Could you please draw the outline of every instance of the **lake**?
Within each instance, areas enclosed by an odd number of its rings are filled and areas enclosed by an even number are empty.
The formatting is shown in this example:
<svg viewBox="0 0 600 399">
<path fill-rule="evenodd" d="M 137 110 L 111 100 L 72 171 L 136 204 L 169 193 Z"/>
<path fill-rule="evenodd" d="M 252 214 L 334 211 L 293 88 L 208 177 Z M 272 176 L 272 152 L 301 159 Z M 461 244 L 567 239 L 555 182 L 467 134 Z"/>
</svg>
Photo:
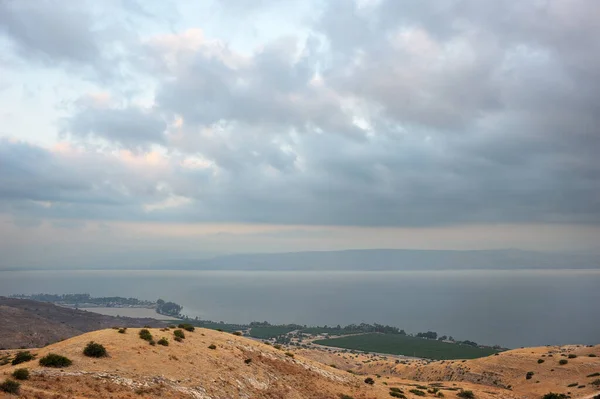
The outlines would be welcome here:
<svg viewBox="0 0 600 399">
<path fill-rule="evenodd" d="M 394 325 L 413 333 L 430 330 L 462 340 L 467 339 L 484 344 L 496 344 L 511 347 L 574 343 L 589 344 L 600 342 L 600 270 L 449 271 L 345 272 L 202 271 L 8 271 L 0 272 L 0 295 L 44 293 L 88 293 L 94 296 L 120 296 L 151 300 L 161 298 L 184 305 L 184 314 L 210 320 L 243 323 L 266 320 L 272 323 L 292 323 L 312 325 L 341 325 L 364 322 Z"/>
</svg>

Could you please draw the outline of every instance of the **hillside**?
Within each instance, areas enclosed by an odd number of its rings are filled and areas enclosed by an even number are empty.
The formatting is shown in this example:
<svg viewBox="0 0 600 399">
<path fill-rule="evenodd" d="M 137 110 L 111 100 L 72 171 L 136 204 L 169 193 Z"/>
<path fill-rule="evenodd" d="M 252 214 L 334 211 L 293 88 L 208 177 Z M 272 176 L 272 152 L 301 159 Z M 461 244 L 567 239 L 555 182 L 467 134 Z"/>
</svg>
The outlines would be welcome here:
<svg viewBox="0 0 600 399">
<path fill-rule="evenodd" d="M 549 371 L 540 372 L 540 382 L 533 391 L 527 385 L 535 384 L 536 378 L 525 383 L 525 374 L 532 366 L 530 361 L 542 355 L 541 348 L 534 348 L 532 356 L 525 356 L 525 352 L 512 351 L 506 354 L 476 360 L 427 364 L 421 361 L 404 365 L 380 358 L 379 368 L 388 372 L 377 377 L 375 368 L 354 373 L 319 362 L 301 351 L 291 353 L 263 343 L 228 333 L 204 329 L 186 332 L 182 342 L 174 342 L 173 330 L 149 329 L 155 340 L 165 337 L 169 342 L 169 346 L 151 345 L 140 338 L 138 329 L 128 329 L 124 335 L 110 329 L 88 333 L 33 351 L 38 359 L 16 366 L 8 364 L 0 367 L 0 380 L 7 377 L 18 367 L 28 367 L 31 373 L 30 380 L 22 382 L 21 393 L 23 397 L 49 398 L 246 398 L 334 399 L 346 395 L 355 399 L 390 398 L 390 388 L 399 389 L 408 398 L 420 398 L 409 390 L 423 391 L 437 389 L 447 398 L 456 398 L 461 389 L 472 390 L 477 399 L 504 398 L 538 398 L 550 388 L 560 388 L 559 392 L 568 392 L 562 385 L 566 382 L 588 381 L 584 389 L 573 389 L 573 398 L 591 397 L 593 391 L 585 374 L 600 370 L 600 360 L 582 356 L 591 351 L 600 352 L 600 347 L 563 349 L 582 354 L 558 372 L 553 383 L 546 375 Z M 471 378 L 461 375 L 450 376 L 449 370 L 463 368 L 479 374 L 495 373 L 502 382 L 513 382 L 512 389 Z M 38 360 L 51 352 L 69 357 L 74 362 L 71 366 L 60 369 L 40 367 Z M 86 358 L 81 351 L 90 340 L 103 344 L 109 352 L 108 358 Z M 363 382 L 369 375 L 376 382 L 371 386 Z M 426 397 L 434 397 L 434 393 L 425 393 Z"/>
<path fill-rule="evenodd" d="M 142 319 L 136 318 L 116 317 L 103 315 L 91 312 L 62 307 L 46 302 L 0 297 L 0 349 L 23 348 L 39 347 L 87 332 L 119 325 L 131 327 L 143 327 L 144 325 L 163 326 L 165 322 L 147 318 Z"/>
</svg>

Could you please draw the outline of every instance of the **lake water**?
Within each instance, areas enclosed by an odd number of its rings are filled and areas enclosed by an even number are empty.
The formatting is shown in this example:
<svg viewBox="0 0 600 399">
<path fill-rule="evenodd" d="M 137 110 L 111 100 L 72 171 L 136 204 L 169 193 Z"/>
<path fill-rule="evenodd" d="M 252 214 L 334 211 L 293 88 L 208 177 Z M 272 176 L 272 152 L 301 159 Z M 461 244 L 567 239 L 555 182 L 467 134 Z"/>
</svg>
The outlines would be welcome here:
<svg viewBox="0 0 600 399">
<path fill-rule="evenodd" d="M 409 332 L 432 331 L 485 344 L 498 344 L 510 347 L 573 343 L 600 343 L 600 270 L 581 270 L 555 271 L 487 271 L 317 272 L 165 271 L 56 271 L 0 272 L 0 295 L 43 293 L 88 293 L 94 296 L 122 296 L 153 300 L 160 297 L 183 305 L 185 314 L 211 320 L 243 323 L 266 320 L 272 323 L 294 323 L 312 325 L 331 325 L 367 322 L 395 325 Z"/>
</svg>

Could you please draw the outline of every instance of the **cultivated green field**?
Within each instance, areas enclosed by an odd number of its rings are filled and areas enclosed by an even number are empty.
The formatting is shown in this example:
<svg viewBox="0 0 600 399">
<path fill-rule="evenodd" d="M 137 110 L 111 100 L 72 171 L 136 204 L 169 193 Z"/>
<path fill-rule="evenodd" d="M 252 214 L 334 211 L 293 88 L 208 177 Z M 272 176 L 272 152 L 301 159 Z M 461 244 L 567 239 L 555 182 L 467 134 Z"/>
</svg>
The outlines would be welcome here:
<svg viewBox="0 0 600 399">
<path fill-rule="evenodd" d="M 274 338 L 278 336 L 286 334 L 291 331 L 295 330 L 296 328 L 285 326 L 268 326 L 266 327 L 252 327 L 250 331 L 250 336 L 256 338 L 265 339 Z"/>
<path fill-rule="evenodd" d="M 490 348 L 479 348 L 466 345 L 462 345 L 395 334 L 384 334 L 372 333 L 370 334 L 356 335 L 330 339 L 318 340 L 313 342 L 317 344 L 342 348 L 373 352 L 412 356 L 437 360 L 456 359 L 469 359 L 483 357 L 491 355 L 498 352 Z"/>
</svg>

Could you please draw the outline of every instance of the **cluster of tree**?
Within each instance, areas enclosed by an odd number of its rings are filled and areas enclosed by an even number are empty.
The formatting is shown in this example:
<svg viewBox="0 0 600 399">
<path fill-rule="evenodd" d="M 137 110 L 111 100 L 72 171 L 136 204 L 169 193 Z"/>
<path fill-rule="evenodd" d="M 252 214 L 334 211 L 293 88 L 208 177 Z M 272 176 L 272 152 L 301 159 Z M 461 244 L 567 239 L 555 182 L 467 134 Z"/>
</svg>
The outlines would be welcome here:
<svg viewBox="0 0 600 399">
<path fill-rule="evenodd" d="M 54 303 L 71 304 L 76 305 L 85 303 L 86 304 L 91 304 L 100 305 L 108 307 L 115 306 L 154 306 L 153 302 L 144 300 L 140 300 L 136 298 L 112 297 L 93 297 L 88 294 L 63 294 L 59 295 L 55 294 L 45 294 L 24 295 L 13 295 L 12 298 L 25 299 L 29 299 L 37 301 Z"/>
<path fill-rule="evenodd" d="M 172 316 L 179 317 L 184 306 L 182 306 L 173 302 L 166 302 L 162 299 L 158 299 L 156 303 L 156 312 L 160 314 Z"/>
<path fill-rule="evenodd" d="M 424 333 L 422 332 L 417 333 L 416 337 L 429 339 L 436 340 L 438 335 L 437 332 L 432 331 L 428 331 Z"/>
</svg>

